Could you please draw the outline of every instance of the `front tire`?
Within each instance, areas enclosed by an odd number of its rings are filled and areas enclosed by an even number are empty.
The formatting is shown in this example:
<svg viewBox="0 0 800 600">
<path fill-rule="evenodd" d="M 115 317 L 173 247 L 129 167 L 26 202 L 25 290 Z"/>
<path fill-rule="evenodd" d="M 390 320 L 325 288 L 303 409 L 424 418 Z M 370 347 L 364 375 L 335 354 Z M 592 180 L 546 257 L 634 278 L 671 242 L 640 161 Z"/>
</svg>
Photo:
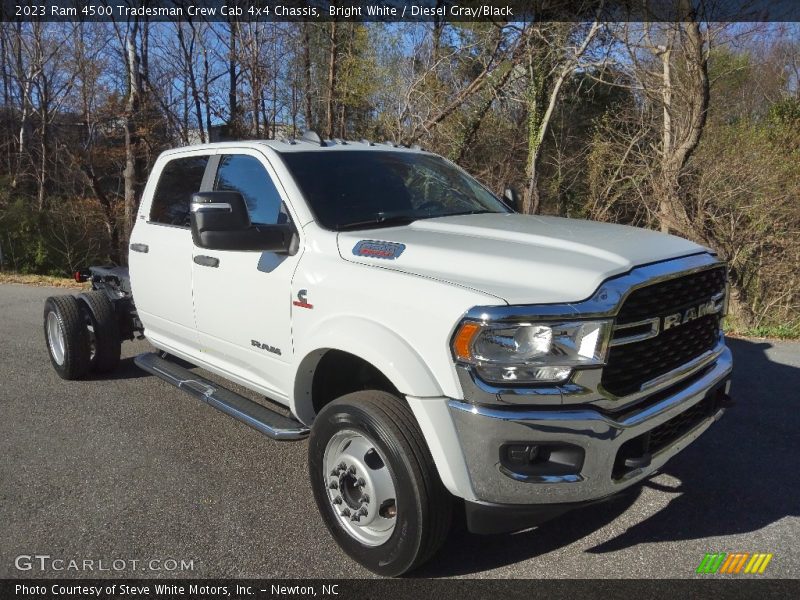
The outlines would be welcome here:
<svg viewBox="0 0 800 600">
<path fill-rule="evenodd" d="M 369 390 L 347 394 L 324 407 L 314 421 L 309 442 L 309 471 L 315 500 L 325 523 L 335 540 L 349 556 L 368 569 L 382 576 L 397 576 L 414 569 L 430 559 L 447 537 L 451 525 L 452 499 L 442 484 L 424 438 L 408 405 L 402 400 L 386 392 Z"/>
<path fill-rule="evenodd" d="M 54 369 L 61 378 L 67 380 L 81 379 L 89 371 L 90 355 L 89 336 L 79 302 L 74 296 L 54 296 L 46 299 L 43 313 L 44 332 L 50 358 Z"/>
</svg>

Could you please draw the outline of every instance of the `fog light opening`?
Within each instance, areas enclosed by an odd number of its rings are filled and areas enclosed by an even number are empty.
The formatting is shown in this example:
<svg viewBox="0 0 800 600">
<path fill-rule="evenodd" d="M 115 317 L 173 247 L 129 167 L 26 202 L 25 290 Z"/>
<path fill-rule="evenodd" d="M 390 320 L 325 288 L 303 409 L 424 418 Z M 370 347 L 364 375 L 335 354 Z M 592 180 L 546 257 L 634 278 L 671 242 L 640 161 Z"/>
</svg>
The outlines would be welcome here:
<svg viewBox="0 0 800 600">
<path fill-rule="evenodd" d="M 515 474 L 525 476 L 556 476 L 579 475 L 583 465 L 584 457 L 584 448 L 570 444 L 560 443 L 537 444 L 531 443 L 507 443 L 500 448 L 500 459 L 501 467 Z"/>
</svg>

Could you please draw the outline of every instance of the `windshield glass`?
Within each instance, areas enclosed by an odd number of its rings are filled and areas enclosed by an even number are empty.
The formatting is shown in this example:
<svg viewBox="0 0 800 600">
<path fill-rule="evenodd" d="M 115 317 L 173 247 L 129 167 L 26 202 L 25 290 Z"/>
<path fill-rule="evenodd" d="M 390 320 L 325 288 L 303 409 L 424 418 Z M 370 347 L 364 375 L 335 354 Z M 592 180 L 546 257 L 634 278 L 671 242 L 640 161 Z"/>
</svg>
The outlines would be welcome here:
<svg viewBox="0 0 800 600">
<path fill-rule="evenodd" d="M 505 205 L 470 176 L 441 158 L 414 152 L 358 151 L 340 151 L 286 152 L 281 156 L 310 206 L 319 224 L 328 229 L 341 230 L 387 226 L 407 223 L 417 220 L 458 214 L 493 213 L 511 212 Z"/>
</svg>

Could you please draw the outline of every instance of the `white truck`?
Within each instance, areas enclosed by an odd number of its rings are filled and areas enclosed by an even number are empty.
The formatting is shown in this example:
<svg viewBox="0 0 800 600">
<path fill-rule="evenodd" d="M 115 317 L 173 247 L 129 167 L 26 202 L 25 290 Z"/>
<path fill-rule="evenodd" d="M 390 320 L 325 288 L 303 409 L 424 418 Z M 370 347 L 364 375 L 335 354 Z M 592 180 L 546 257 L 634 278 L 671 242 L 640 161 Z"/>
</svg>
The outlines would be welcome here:
<svg viewBox="0 0 800 600">
<path fill-rule="evenodd" d="M 119 361 L 121 340 L 145 336 L 158 351 L 137 356 L 137 365 L 273 438 L 291 441 L 309 436 L 308 466 L 312 491 L 327 528 L 347 554 L 376 573 L 395 577 L 429 560 L 447 536 L 453 514 L 464 515 L 471 532 L 490 533 L 524 529 L 573 508 L 606 499 L 652 475 L 709 427 L 730 404 L 731 354 L 724 341 L 720 323 L 726 309 L 727 267 L 708 249 L 680 238 L 631 227 L 515 213 L 513 191 L 501 200 L 450 161 L 415 147 L 324 139 L 310 131 L 298 140 L 217 143 L 170 150 L 157 159 L 143 194 L 130 240 L 129 267 L 92 267 L 75 275 L 92 281 L 92 292 L 48 298 L 44 312 L 44 331 L 53 367 L 66 380 L 113 369 Z M 247 397 L 206 379 L 196 366 L 252 391 Z"/>
</svg>

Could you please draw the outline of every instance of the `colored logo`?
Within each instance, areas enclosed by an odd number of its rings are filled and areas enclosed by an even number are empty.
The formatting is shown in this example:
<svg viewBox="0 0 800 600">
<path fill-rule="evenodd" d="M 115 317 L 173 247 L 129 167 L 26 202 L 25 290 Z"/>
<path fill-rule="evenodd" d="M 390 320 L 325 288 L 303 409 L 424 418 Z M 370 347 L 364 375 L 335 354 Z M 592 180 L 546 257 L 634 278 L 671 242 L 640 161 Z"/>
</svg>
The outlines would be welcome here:
<svg viewBox="0 0 800 600">
<path fill-rule="evenodd" d="M 293 301 L 293 305 L 297 307 L 309 309 L 313 309 L 313 305 L 307 302 L 307 289 L 300 289 L 297 294 L 297 300 Z"/>
<path fill-rule="evenodd" d="M 711 554 L 707 553 L 696 570 L 698 574 L 738 574 L 742 573 L 751 574 L 763 574 L 767 566 L 773 557 L 773 553 L 721 553 Z"/>
<path fill-rule="evenodd" d="M 382 241 L 370 240 L 362 240 L 357 243 L 353 249 L 353 254 L 357 256 L 361 256 L 393 260 L 398 258 L 402 254 L 405 249 L 405 244 Z"/>
</svg>

